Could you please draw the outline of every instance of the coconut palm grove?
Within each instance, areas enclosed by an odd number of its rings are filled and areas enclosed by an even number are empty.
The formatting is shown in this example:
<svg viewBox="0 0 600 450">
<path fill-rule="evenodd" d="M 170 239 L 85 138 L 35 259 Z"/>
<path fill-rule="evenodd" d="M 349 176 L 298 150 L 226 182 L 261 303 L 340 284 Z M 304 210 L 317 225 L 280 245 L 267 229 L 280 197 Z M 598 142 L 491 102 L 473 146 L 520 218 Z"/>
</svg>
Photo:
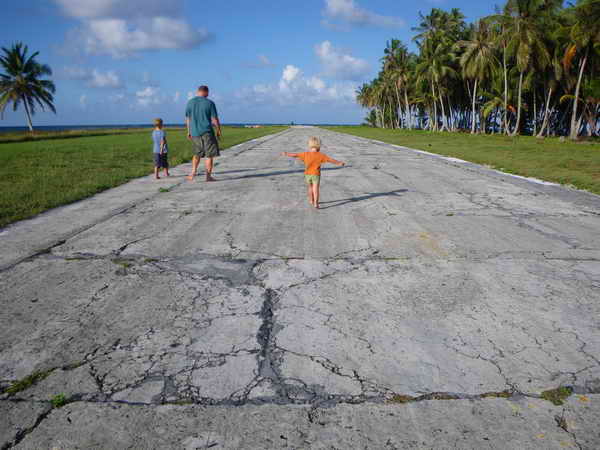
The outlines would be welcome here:
<svg viewBox="0 0 600 450">
<path fill-rule="evenodd" d="M 472 133 L 503 133 L 508 135 L 527 134 L 539 136 L 568 136 L 572 138 L 597 135 L 600 106 L 600 0 L 580 0 L 566 5 L 560 0 L 509 0 L 494 13 L 469 25 L 458 8 L 447 11 L 435 8 L 427 15 L 420 14 L 420 24 L 413 28 L 417 53 L 410 52 L 406 44 L 396 39 L 387 42 L 378 76 L 358 89 L 357 102 L 371 110 L 365 120 L 369 125 L 384 128 L 427 129 L 431 131 L 449 131 L 468 130 Z"/>
</svg>

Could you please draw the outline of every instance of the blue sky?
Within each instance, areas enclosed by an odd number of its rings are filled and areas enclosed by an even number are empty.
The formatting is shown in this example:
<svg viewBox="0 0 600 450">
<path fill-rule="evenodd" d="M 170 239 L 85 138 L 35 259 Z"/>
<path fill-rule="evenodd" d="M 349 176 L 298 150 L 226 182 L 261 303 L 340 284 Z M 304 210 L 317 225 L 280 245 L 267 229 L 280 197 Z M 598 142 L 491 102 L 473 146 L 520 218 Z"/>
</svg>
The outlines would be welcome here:
<svg viewBox="0 0 600 450">
<path fill-rule="evenodd" d="M 39 111 L 34 118 L 34 125 L 149 123 L 153 117 L 162 117 L 167 123 L 182 123 L 186 100 L 199 84 L 207 84 L 224 123 L 255 122 L 288 123 L 360 123 L 366 113 L 353 101 L 356 87 L 376 75 L 386 40 L 397 38 L 409 44 L 420 12 L 426 13 L 433 7 L 460 8 L 470 22 L 493 12 L 494 2 L 482 0 L 307 0 L 301 1 L 281 0 L 201 2 L 197 0 L 4 0 L 0 22 L 0 46 L 7 47 L 20 40 L 39 53 L 38 61 L 51 65 L 57 90 L 55 103 L 57 114 Z M 25 126 L 24 113 L 20 108 L 15 114 L 9 106 L 0 126 Z"/>
</svg>

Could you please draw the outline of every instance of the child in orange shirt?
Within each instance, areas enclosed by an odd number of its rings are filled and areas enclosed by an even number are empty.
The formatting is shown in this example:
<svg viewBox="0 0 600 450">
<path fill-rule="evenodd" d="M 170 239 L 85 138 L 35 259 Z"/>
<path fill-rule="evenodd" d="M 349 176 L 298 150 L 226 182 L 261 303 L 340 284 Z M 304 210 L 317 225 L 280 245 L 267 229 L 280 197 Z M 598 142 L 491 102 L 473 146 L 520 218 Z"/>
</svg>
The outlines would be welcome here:
<svg viewBox="0 0 600 450">
<path fill-rule="evenodd" d="M 309 152 L 293 153 L 283 152 L 282 156 L 295 157 L 303 161 L 305 165 L 305 178 L 308 188 L 308 198 L 311 205 L 318 209 L 319 207 L 320 183 L 321 165 L 327 162 L 342 166 L 345 166 L 344 162 L 335 160 L 320 152 L 321 143 L 319 137 L 310 137 L 308 141 Z"/>
</svg>

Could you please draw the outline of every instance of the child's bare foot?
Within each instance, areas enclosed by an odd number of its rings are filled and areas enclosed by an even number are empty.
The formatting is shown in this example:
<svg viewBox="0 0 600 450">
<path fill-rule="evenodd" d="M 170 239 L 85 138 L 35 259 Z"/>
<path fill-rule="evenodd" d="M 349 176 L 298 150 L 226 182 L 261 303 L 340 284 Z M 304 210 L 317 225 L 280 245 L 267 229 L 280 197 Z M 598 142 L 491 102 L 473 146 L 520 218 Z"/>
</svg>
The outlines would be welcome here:
<svg viewBox="0 0 600 450">
<path fill-rule="evenodd" d="M 207 176 L 206 178 L 206 182 L 213 182 L 217 181 L 216 179 L 211 176 Z"/>
<path fill-rule="evenodd" d="M 186 179 L 190 181 L 193 181 L 194 177 L 194 175 L 189 175 L 185 177 L 187 178 Z"/>
<path fill-rule="evenodd" d="M 155 176 L 155 179 L 158 180 L 161 178 L 159 176 Z"/>
<path fill-rule="evenodd" d="M 318 203 L 316 203 L 313 205 L 316 209 L 320 209 L 320 207 Z"/>
</svg>

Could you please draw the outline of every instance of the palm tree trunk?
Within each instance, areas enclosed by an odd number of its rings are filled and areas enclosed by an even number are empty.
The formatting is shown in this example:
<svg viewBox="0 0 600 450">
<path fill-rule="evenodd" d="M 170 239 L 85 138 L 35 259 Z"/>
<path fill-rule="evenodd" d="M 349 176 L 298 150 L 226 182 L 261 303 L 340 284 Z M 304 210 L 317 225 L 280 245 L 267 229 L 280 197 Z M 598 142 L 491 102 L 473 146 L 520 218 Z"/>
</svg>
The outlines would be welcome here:
<svg viewBox="0 0 600 450">
<path fill-rule="evenodd" d="M 536 135 L 537 133 L 537 104 L 535 92 L 534 90 L 533 95 L 534 105 L 533 124 L 533 135 Z"/>
<path fill-rule="evenodd" d="M 475 112 L 476 104 L 476 98 L 478 82 L 478 79 L 475 79 L 473 96 L 472 105 L 472 119 L 471 134 L 475 134 L 475 121 L 476 116 Z"/>
<path fill-rule="evenodd" d="M 518 98 L 517 117 L 515 127 L 512 133 L 512 136 L 516 136 L 518 134 L 520 126 L 521 111 L 522 101 L 521 94 L 522 96 L 522 88 L 523 78 L 524 72 L 521 72 L 520 75 L 519 79 Z"/>
<path fill-rule="evenodd" d="M 404 93 L 404 98 L 406 107 L 407 115 L 407 127 L 408 129 L 412 129 L 412 116 L 409 103 L 407 94 L 407 90 L 405 88 Z"/>
<path fill-rule="evenodd" d="M 543 134 L 546 127 L 548 123 L 548 117 L 550 101 L 552 94 L 553 89 L 551 88 L 550 87 L 547 99 L 546 104 L 544 115 L 544 117 L 541 128 L 539 132 L 536 137 L 543 137 Z"/>
<path fill-rule="evenodd" d="M 398 88 L 397 83 L 393 83 L 395 84 L 395 88 L 397 101 L 397 119 L 396 124 L 397 122 L 397 128 L 400 128 L 400 120 L 401 102 Z"/>
<path fill-rule="evenodd" d="M 440 102 L 442 114 L 442 127 L 440 131 L 448 130 L 446 113 L 445 111 L 445 107 L 444 103 L 443 96 L 441 93 L 441 89 L 439 89 L 440 95 Z"/>
<path fill-rule="evenodd" d="M 578 132 L 579 128 L 577 125 L 577 111 L 579 95 L 582 78 L 585 67 L 587 61 L 589 49 L 589 45 L 587 46 L 585 55 L 583 59 L 580 64 L 580 68 L 578 77 L 578 81 L 576 87 L 571 123 L 570 138 L 572 140 L 576 140 L 578 136 Z"/>
<path fill-rule="evenodd" d="M 503 49 L 503 60 L 504 82 L 504 115 L 503 119 L 504 133 L 509 134 L 508 123 L 508 75 L 506 57 L 506 53 L 507 51 L 505 43 Z"/>
<path fill-rule="evenodd" d="M 30 131 L 32 134 L 34 130 L 33 127 L 31 117 L 29 109 L 27 102 L 27 99 L 24 99 L 23 103 L 26 114 L 28 125 Z"/>
<path fill-rule="evenodd" d="M 447 97 L 448 105 L 448 119 L 449 123 L 448 123 L 450 131 L 455 131 L 455 122 L 453 119 L 453 114 L 451 101 L 449 93 Z"/>
<path fill-rule="evenodd" d="M 437 103 L 435 97 L 435 86 L 433 82 L 432 82 L 431 86 L 432 90 L 433 100 L 433 110 L 434 114 L 433 123 L 433 127 L 432 131 L 437 131 L 437 121 L 438 123 L 437 116 Z"/>
</svg>

